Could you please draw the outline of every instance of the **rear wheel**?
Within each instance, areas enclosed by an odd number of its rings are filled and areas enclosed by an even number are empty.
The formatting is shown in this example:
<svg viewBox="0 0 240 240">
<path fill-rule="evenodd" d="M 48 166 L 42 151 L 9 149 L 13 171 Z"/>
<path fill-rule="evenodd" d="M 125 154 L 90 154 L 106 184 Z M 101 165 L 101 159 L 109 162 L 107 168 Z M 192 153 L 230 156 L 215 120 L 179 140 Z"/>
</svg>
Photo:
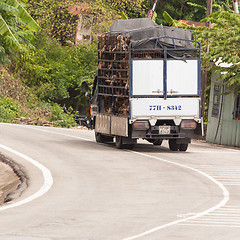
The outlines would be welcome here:
<svg viewBox="0 0 240 240">
<path fill-rule="evenodd" d="M 95 135 L 96 142 L 100 143 L 113 142 L 113 137 L 104 135 L 100 133 L 96 132 Z"/>
<path fill-rule="evenodd" d="M 162 143 L 162 140 L 160 139 L 156 139 L 153 143 L 153 145 L 158 145 L 159 147 Z"/>
<path fill-rule="evenodd" d="M 123 148 L 122 137 L 120 136 L 116 136 L 116 146 L 118 149 L 122 149 Z"/>
<path fill-rule="evenodd" d="M 180 144 L 177 144 L 176 139 L 169 139 L 169 149 L 172 151 L 178 151 L 179 149 Z"/>
<path fill-rule="evenodd" d="M 103 143 L 104 141 L 104 137 L 101 133 L 95 132 L 95 139 L 97 143 Z"/>
<path fill-rule="evenodd" d="M 180 144 L 179 149 L 179 151 L 186 151 L 188 147 L 188 144 Z"/>
<path fill-rule="evenodd" d="M 159 139 L 146 139 L 146 140 L 154 145 L 161 145 L 163 140 Z"/>
<path fill-rule="evenodd" d="M 127 149 L 132 150 L 135 146 L 135 144 L 127 144 L 126 147 Z"/>
</svg>

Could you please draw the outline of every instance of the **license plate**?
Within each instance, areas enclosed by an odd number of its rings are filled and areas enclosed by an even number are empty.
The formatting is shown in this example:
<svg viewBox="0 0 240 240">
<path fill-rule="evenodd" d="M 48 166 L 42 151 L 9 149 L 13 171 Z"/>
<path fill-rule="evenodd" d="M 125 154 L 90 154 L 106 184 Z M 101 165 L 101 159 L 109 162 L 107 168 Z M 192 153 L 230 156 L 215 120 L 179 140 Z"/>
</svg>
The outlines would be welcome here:
<svg viewBox="0 0 240 240">
<path fill-rule="evenodd" d="M 170 126 L 159 126 L 159 134 L 165 135 L 166 134 L 170 134 Z"/>
</svg>

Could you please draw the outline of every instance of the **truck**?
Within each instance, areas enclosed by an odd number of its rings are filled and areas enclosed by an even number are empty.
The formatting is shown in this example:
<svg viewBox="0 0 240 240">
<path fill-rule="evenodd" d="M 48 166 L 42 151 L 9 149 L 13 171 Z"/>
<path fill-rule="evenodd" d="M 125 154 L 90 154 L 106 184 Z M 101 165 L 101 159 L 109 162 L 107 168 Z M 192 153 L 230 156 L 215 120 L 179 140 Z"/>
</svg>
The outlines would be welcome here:
<svg viewBox="0 0 240 240">
<path fill-rule="evenodd" d="M 96 92 L 92 101 L 92 110 L 93 126 L 95 133 L 96 142 L 100 143 L 115 142 L 117 148 L 125 148 L 132 149 L 139 139 L 143 139 L 155 145 L 161 145 L 163 140 L 167 140 L 171 151 L 186 151 L 197 126 L 202 123 L 201 114 L 201 45 L 196 39 L 194 32 L 184 29 L 160 26 L 148 18 L 141 19 L 117 20 L 110 26 L 110 31 L 98 37 L 98 65 L 94 88 Z"/>
</svg>

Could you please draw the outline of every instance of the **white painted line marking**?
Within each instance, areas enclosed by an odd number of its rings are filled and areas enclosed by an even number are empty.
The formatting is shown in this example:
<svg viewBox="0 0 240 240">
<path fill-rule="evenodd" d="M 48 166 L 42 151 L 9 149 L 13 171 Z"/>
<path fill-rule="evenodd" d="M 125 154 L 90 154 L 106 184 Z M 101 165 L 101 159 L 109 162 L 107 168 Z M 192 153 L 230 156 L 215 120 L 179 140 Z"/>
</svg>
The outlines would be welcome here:
<svg viewBox="0 0 240 240">
<path fill-rule="evenodd" d="M 197 169 L 208 171 L 210 174 L 210 172 L 212 173 L 221 174 L 219 173 L 226 174 L 240 174 L 240 170 L 229 170 L 221 169 L 223 170 L 219 169 L 220 168 L 214 170 L 214 169 L 199 168 L 197 166 Z"/>
<path fill-rule="evenodd" d="M 57 135 L 60 135 L 73 138 L 82 140 L 91 142 L 95 142 L 92 140 L 91 140 L 84 138 L 71 135 L 67 134 L 60 133 L 54 132 L 48 131 L 50 130 L 41 129 L 35 128 L 37 129 L 34 128 L 30 128 L 32 129 L 44 132 L 46 132 Z"/>
<path fill-rule="evenodd" d="M 235 176 L 231 174 L 232 175 L 228 174 L 230 175 L 212 175 L 211 173 L 211 176 L 213 176 L 217 178 L 228 179 L 240 179 L 239 175 Z"/>
<path fill-rule="evenodd" d="M 239 216 L 240 218 L 240 214 L 238 213 L 239 214 L 225 213 L 217 213 L 213 212 L 215 213 L 206 214 L 206 215 L 211 216 L 227 216 L 225 215 L 230 216 L 232 217 L 233 216 Z"/>
<path fill-rule="evenodd" d="M 204 176 L 213 182 L 222 190 L 223 194 L 223 199 L 216 205 L 202 212 L 184 219 L 177 220 L 154 228 L 134 236 L 128 237 L 122 240 L 131 240 L 139 238 L 165 228 L 168 227 L 181 223 L 185 222 L 189 220 L 195 219 L 208 214 L 222 207 L 228 202 L 229 198 L 229 193 L 227 189 L 225 188 L 223 184 L 207 174 L 197 169 L 181 164 L 174 162 L 173 162 L 160 158 L 150 155 L 133 151 L 127 150 L 132 153 L 150 158 L 170 164 L 175 165 L 179 167 L 191 170 L 200 174 Z"/>
<path fill-rule="evenodd" d="M 50 190 L 51 187 L 53 183 L 53 179 L 50 170 L 38 162 L 27 156 L 26 155 L 12 149 L 8 147 L 1 144 L 0 143 L 0 148 L 4 149 L 22 158 L 31 163 L 35 166 L 40 169 L 43 175 L 44 180 L 44 184 L 42 186 L 37 192 L 30 196 L 24 199 L 17 202 L 0 207 L 0 211 L 1 211 L 19 206 L 30 202 L 40 197 Z"/>
<path fill-rule="evenodd" d="M 225 206 L 219 209 L 222 210 L 223 210 L 227 212 L 230 211 L 239 211 L 240 213 L 240 209 L 235 207 L 229 207 Z"/>
<path fill-rule="evenodd" d="M 226 206 L 222 207 L 223 209 L 226 208 L 231 208 L 236 209 L 234 208 L 239 209 L 240 209 L 240 206 Z"/>
<path fill-rule="evenodd" d="M 198 220 L 190 220 L 187 222 L 192 223 L 201 223 L 208 224 L 206 223 L 215 224 L 230 224 L 239 225 L 240 227 L 240 222 L 225 221 L 205 221 L 200 219 Z"/>
<path fill-rule="evenodd" d="M 129 150 L 126 150 L 126 151 L 139 155 L 149 158 L 152 158 L 159 161 L 174 165 L 183 168 L 191 170 L 198 173 L 199 174 L 204 176 L 213 182 L 222 190 L 223 194 L 223 199 L 216 205 L 202 212 L 184 219 L 177 220 L 160 226 L 154 228 L 139 234 L 123 239 L 124 240 L 130 240 L 138 238 L 152 233 L 165 228 L 168 227 L 193 219 L 195 219 L 210 213 L 211 212 L 222 207 L 228 202 L 229 198 L 229 193 L 228 191 L 223 184 L 207 174 L 197 169 L 181 164 L 174 162 L 173 162 L 160 158 L 150 155 Z M 63 133 L 57 133 L 46 130 L 34 128 L 32 128 L 32 129 L 51 133 L 79 139 L 93 142 L 93 140 L 85 139 L 80 137 L 76 137 L 71 135 L 61 134 Z"/>
<path fill-rule="evenodd" d="M 178 225 L 185 226 L 193 226 L 197 227 L 195 226 L 211 227 L 219 227 L 234 228 L 240 228 L 240 225 L 224 225 L 220 224 L 216 225 L 212 224 L 196 224 L 198 223 L 194 224 L 182 223 Z"/>
<path fill-rule="evenodd" d="M 228 216 L 220 217 L 222 216 L 218 217 L 218 216 L 207 215 L 207 217 L 204 216 L 204 217 L 199 220 L 226 220 L 226 221 L 230 220 L 235 221 L 239 221 L 240 223 L 240 218 L 239 216 L 233 217 L 235 216 Z"/>
<path fill-rule="evenodd" d="M 236 154 L 240 152 L 240 151 L 231 151 L 233 150 L 225 151 L 200 151 L 192 150 L 188 152 L 195 153 L 203 153 L 218 154 Z"/>
<path fill-rule="evenodd" d="M 240 184 L 235 184 L 223 183 L 223 185 L 228 186 L 240 186 Z"/>
<path fill-rule="evenodd" d="M 238 214 L 236 213 L 240 214 L 240 211 L 238 210 L 229 210 L 231 209 L 227 210 L 223 209 L 222 208 L 217 210 L 213 213 L 234 213 Z"/>
</svg>

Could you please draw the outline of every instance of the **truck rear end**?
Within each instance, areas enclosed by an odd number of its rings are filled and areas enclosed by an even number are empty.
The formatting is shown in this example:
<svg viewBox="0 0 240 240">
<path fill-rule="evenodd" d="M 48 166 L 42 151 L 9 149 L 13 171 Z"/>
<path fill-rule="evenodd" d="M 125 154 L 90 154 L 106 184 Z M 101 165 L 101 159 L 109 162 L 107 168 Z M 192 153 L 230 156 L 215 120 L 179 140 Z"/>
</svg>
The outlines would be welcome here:
<svg viewBox="0 0 240 240">
<path fill-rule="evenodd" d="M 165 27 L 159 27 L 149 19 L 134 19 L 132 20 L 119 20 L 114 23 L 109 33 L 106 33 L 99 37 L 98 62 L 97 91 L 97 113 L 95 117 L 95 129 L 97 142 L 106 142 L 115 140 L 118 148 L 132 148 L 139 138 L 144 139 L 156 145 L 161 145 L 163 140 L 168 140 L 170 149 L 174 151 L 186 151 L 198 123 L 201 123 L 200 109 L 201 83 L 201 60 L 200 43 L 195 40 L 191 32 L 187 30 Z"/>
</svg>

